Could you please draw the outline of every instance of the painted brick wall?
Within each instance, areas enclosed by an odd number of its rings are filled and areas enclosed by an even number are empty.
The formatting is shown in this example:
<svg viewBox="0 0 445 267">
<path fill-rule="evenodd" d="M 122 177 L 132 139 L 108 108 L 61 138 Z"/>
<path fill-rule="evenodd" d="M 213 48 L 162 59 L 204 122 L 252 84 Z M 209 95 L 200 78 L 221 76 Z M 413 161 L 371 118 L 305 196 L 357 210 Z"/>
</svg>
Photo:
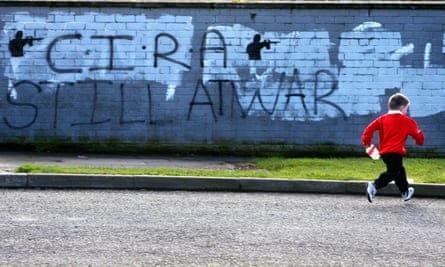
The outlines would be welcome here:
<svg viewBox="0 0 445 267">
<path fill-rule="evenodd" d="M 158 140 L 174 143 L 211 143 L 223 140 L 239 142 L 275 142 L 295 144 L 315 144 L 329 142 L 346 145 L 360 145 L 360 136 L 367 123 L 386 111 L 387 98 L 394 92 L 402 92 L 411 98 L 410 114 L 426 133 L 426 148 L 444 151 L 445 73 L 445 11 L 438 9 L 402 7 L 372 9 L 368 6 L 300 8 L 233 6 L 206 8 L 190 5 L 186 7 L 167 6 L 156 8 L 97 6 L 28 7 L 8 5 L 0 8 L 0 143 L 20 138 L 56 138 L 105 140 L 114 139 L 130 142 Z"/>
</svg>

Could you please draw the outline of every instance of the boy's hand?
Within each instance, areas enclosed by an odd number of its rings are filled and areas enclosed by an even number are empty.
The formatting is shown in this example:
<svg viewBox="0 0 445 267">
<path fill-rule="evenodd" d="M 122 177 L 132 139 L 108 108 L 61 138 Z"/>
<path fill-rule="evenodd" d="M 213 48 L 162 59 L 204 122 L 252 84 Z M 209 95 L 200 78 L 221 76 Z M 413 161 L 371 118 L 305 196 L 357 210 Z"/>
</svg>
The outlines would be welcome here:
<svg viewBox="0 0 445 267">
<path fill-rule="evenodd" d="M 367 150 L 365 150 L 369 157 L 370 157 L 374 160 L 378 160 L 380 158 L 379 151 L 377 147 L 374 145 L 372 144 L 365 149 Z"/>
</svg>

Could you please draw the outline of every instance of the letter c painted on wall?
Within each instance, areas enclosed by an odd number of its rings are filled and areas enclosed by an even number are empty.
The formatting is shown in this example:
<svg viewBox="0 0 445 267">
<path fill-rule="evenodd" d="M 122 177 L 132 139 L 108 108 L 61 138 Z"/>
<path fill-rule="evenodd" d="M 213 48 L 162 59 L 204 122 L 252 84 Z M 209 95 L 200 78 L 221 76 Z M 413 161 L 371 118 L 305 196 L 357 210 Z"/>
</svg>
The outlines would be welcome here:
<svg viewBox="0 0 445 267">
<path fill-rule="evenodd" d="M 54 72 L 61 73 L 81 73 L 83 69 L 74 69 L 76 68 L 70 69 L 60 68 L 56 67 L 56 66 L 51 57 L 52 50 L 55 45 L 60 41 L 70 39 L 76 39 L 80 40 L 82 36 L 80 35 L 82 34 L 69 34 L 67 35 L 63 35 L 54 39 L 49 45 L 47 51 L 47 62 L 49 66 Z"/>
</svg>

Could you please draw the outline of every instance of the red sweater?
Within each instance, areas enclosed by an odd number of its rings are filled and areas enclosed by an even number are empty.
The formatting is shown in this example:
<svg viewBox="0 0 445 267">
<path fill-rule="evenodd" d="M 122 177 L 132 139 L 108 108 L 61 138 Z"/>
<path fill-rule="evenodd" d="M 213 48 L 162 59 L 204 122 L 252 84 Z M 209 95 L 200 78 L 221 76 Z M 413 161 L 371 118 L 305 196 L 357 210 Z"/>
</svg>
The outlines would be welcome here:
<svg viewBox="0 0 445 267">
<path fill-rule="evenodd" d="M 418 129 L 417 123 L 411 118 L 401 113 L 388 113 L 377 118 L 366 127 L 362 135 L 362 144 L 366 147 L 370 145 L 375 131 L 379 131 L 379 150 L 380 154 L 391 153 L 399 153 L 403 155 L 407 153 L 405 146 L 408 136 L 412 137 L 417 145 L 423 145 L 424 141 L 424 134 L 422 130 Z"/>
</svg>

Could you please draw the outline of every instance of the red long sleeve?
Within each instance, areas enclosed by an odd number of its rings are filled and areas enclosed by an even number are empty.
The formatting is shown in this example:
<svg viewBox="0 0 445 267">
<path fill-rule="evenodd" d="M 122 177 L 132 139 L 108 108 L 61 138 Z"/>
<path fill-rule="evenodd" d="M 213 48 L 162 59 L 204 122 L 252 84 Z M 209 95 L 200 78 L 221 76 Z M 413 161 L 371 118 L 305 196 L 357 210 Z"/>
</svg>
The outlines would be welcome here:
<svg viewBox="0 0 445 267">
<path fill-rule="evenodd" d="M 417 123 L 411 118 L 402 114 L 397 113 L 395 114 L 385 114 L 379 117 L 368 125 L 365 129 L 362 135 L 362 143 L 365 147 L 370 145 L 375 131 L 379 131 L 379 148 L 380 154 L 391 153 L 399 153 L 403 155 L 407 153 L 405 146 L 408 136 L 412 137 L 417 145 L 424 145 L 424 135 L 422 130 L 418 129 Z"/>
</svg>

